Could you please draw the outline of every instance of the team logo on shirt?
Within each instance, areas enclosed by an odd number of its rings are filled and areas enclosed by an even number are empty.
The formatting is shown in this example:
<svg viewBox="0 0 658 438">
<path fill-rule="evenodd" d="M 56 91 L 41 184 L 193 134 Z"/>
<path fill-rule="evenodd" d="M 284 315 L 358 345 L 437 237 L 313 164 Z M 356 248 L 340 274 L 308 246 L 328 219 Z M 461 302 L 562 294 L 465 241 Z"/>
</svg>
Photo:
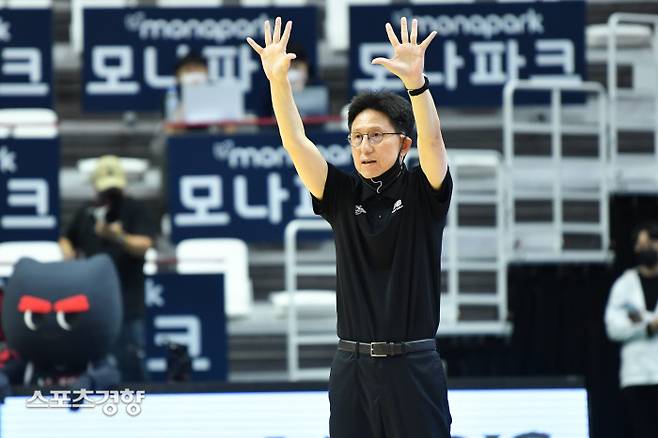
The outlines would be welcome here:
<svg viewBox="0 0 658 438">
<path fill-rule="evenodd" d="M 360 205 L 356 205 L 355 208 L 355 215 L 358 216 L 358 215 L 366 213 L 366 210 Z"/>
<path fill-rule="evenodd" d="M 403 205 L 401 200 L 400 199 L 395 202 L 395 203 L 392 210 L 392 213 L 394 213 L 399 210 L 403 208 Z"/>
</svg>

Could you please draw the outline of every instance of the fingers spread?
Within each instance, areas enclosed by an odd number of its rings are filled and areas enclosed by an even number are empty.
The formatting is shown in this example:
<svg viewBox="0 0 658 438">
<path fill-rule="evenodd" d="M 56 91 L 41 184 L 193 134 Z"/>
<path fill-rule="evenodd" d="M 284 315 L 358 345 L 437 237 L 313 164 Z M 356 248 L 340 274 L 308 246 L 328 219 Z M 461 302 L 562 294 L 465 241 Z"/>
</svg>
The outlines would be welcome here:
<svg viewBox="0 0 658 438">
<path fill-rule="evenodd" d="M 251 37 L 247 37 L 247 42 L 252 48 L 256 53 L 260 55 L 262 53 L 263 49 L 260 45 L 255 42 Z"/>
<path fill-rule="evenodd" d="M 275 22 L 274 30 L 273 33 L 273 37 L 272 41 L 277 44 L 280 40 L 281 32 L 281 17 L 276 17 Z"/>
<path fill-rule="evenodd" d="M 407 22 L 406 17 L 402 17 L 401 22 L 401 40 L 402 44 L 408 43 L 409 41 L 408 31 L 407 26 Z"/>
<path fill-rule="evenodd" d="M 385 27 L 389 40 L 394 47 L 400 44 L 400 43 L 397 37 L 394 32 L 392 27 L 390 23 L 387 23 Z"/>
<path fill-rule="evenodd" d="M 285 26 L 285 27 L 281 40 L 285 47 L 286 46 L 287 46 L 291 33 L 292 23 L 292 21 L 288 21 Z"/>
<path fill-rule="evenodd" d="M 434 31 L 432 32 L 431 32 L 429 36 L 424 39 L 420 45 L 423 49 L 426 49 L 434 38 L 438 32 Z"/>
<path fill-rule="evenodd" d="M 412 22 L 412 26 L 410 38 L 410 43 L 415 45 L 417 42 L 418 27 L 418 23 L 417 19 L 413 19 Z"/>
</svg>

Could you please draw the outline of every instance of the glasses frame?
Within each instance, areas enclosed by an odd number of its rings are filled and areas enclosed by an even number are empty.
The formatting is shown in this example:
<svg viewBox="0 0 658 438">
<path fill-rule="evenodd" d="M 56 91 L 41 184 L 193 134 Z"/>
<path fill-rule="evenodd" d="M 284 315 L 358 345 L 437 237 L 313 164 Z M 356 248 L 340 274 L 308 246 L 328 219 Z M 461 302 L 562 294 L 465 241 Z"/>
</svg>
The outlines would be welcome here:
<svg viewBox="0 0 658 438">
<path fill-rule="evenodd" d="M 364 133 L 365 134 L 357 133 L 363 136 L 360 143 L 356 147 L 352 142 L 352 133 L 347 135 L 347 139 L 352 148 L 359 149 L 363 143 L 365 137 L 369 138 L 368 139 L 369 146 L 375 146 L 379 144 L 383 141 L 385 135 L 391 135 L 395 134 L 400 135 L 405 135 L 405 132 L 381 132 L 375 131 L 371 133 L 374 134 L 382 134 L 381 140 L 380 140 L 375 143 L 372 142 L 371 134 Z"/>
</svg>

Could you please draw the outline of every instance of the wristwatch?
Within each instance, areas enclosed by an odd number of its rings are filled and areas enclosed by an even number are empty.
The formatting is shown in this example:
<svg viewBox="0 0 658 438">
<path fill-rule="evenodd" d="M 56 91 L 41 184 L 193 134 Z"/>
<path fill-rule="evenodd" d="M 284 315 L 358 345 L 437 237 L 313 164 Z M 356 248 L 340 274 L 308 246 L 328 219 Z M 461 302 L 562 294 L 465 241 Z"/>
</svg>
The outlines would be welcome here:
<svg viewBox="0 0 658 438">
<path fill-rule="evenodd" d="M 407 89 L 409 96 L 416 96 L 421 94 L 427 90 L 429 89 L 429 80 L 427 76 L 423 75 L 424 79 L 424 83 L 420 88 L 414 89 Z"/>
<path fill-rule="evenodd" d="M 124 246 L 126 241 L 125 234 L 124 230 L 123 232 L 122 230 L 121 232 L 115 235 L 115 240 L 119 245 Z"/>
</svg>

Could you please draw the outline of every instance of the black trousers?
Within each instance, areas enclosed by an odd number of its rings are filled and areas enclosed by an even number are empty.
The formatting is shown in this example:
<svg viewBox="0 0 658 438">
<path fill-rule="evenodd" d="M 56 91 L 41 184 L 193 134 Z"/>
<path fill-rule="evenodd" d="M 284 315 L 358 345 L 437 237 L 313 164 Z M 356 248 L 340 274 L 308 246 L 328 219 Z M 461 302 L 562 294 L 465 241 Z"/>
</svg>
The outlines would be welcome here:
<svg viewBox="0 0 658 438">
<path fill-rule="evenodd" d="M 436 351 L 426 351 L 384 358 L 374 358 L 350 352 L 337 351 L 332 362 L 329 386 L 330 414 L 330 438 L 407 438 L 412 437 L 435 438 L 450 438 L 450 430 L 451 418 L 449 410 L 445 377 L 442 363 Z"/>
<path fill-rule="evenodd" d="M 114 347 L 114 354 L 118 362 L 122 382 L 144 382 L 148 380 L 148 376 L 144 362 L 145 358 L 145 345 L 146 339 L 144 318 L 123 321 L 121 331 Z"/>
<path fill-rule="evenodd" d="M 632 426 L 634 438 L 653 438 L 658 437 L 658 385 L 639 385 L 637 386 L 630 386 L 623 388 L 622 393 L 626 404 L 628 417 Z"/>
</svg>

